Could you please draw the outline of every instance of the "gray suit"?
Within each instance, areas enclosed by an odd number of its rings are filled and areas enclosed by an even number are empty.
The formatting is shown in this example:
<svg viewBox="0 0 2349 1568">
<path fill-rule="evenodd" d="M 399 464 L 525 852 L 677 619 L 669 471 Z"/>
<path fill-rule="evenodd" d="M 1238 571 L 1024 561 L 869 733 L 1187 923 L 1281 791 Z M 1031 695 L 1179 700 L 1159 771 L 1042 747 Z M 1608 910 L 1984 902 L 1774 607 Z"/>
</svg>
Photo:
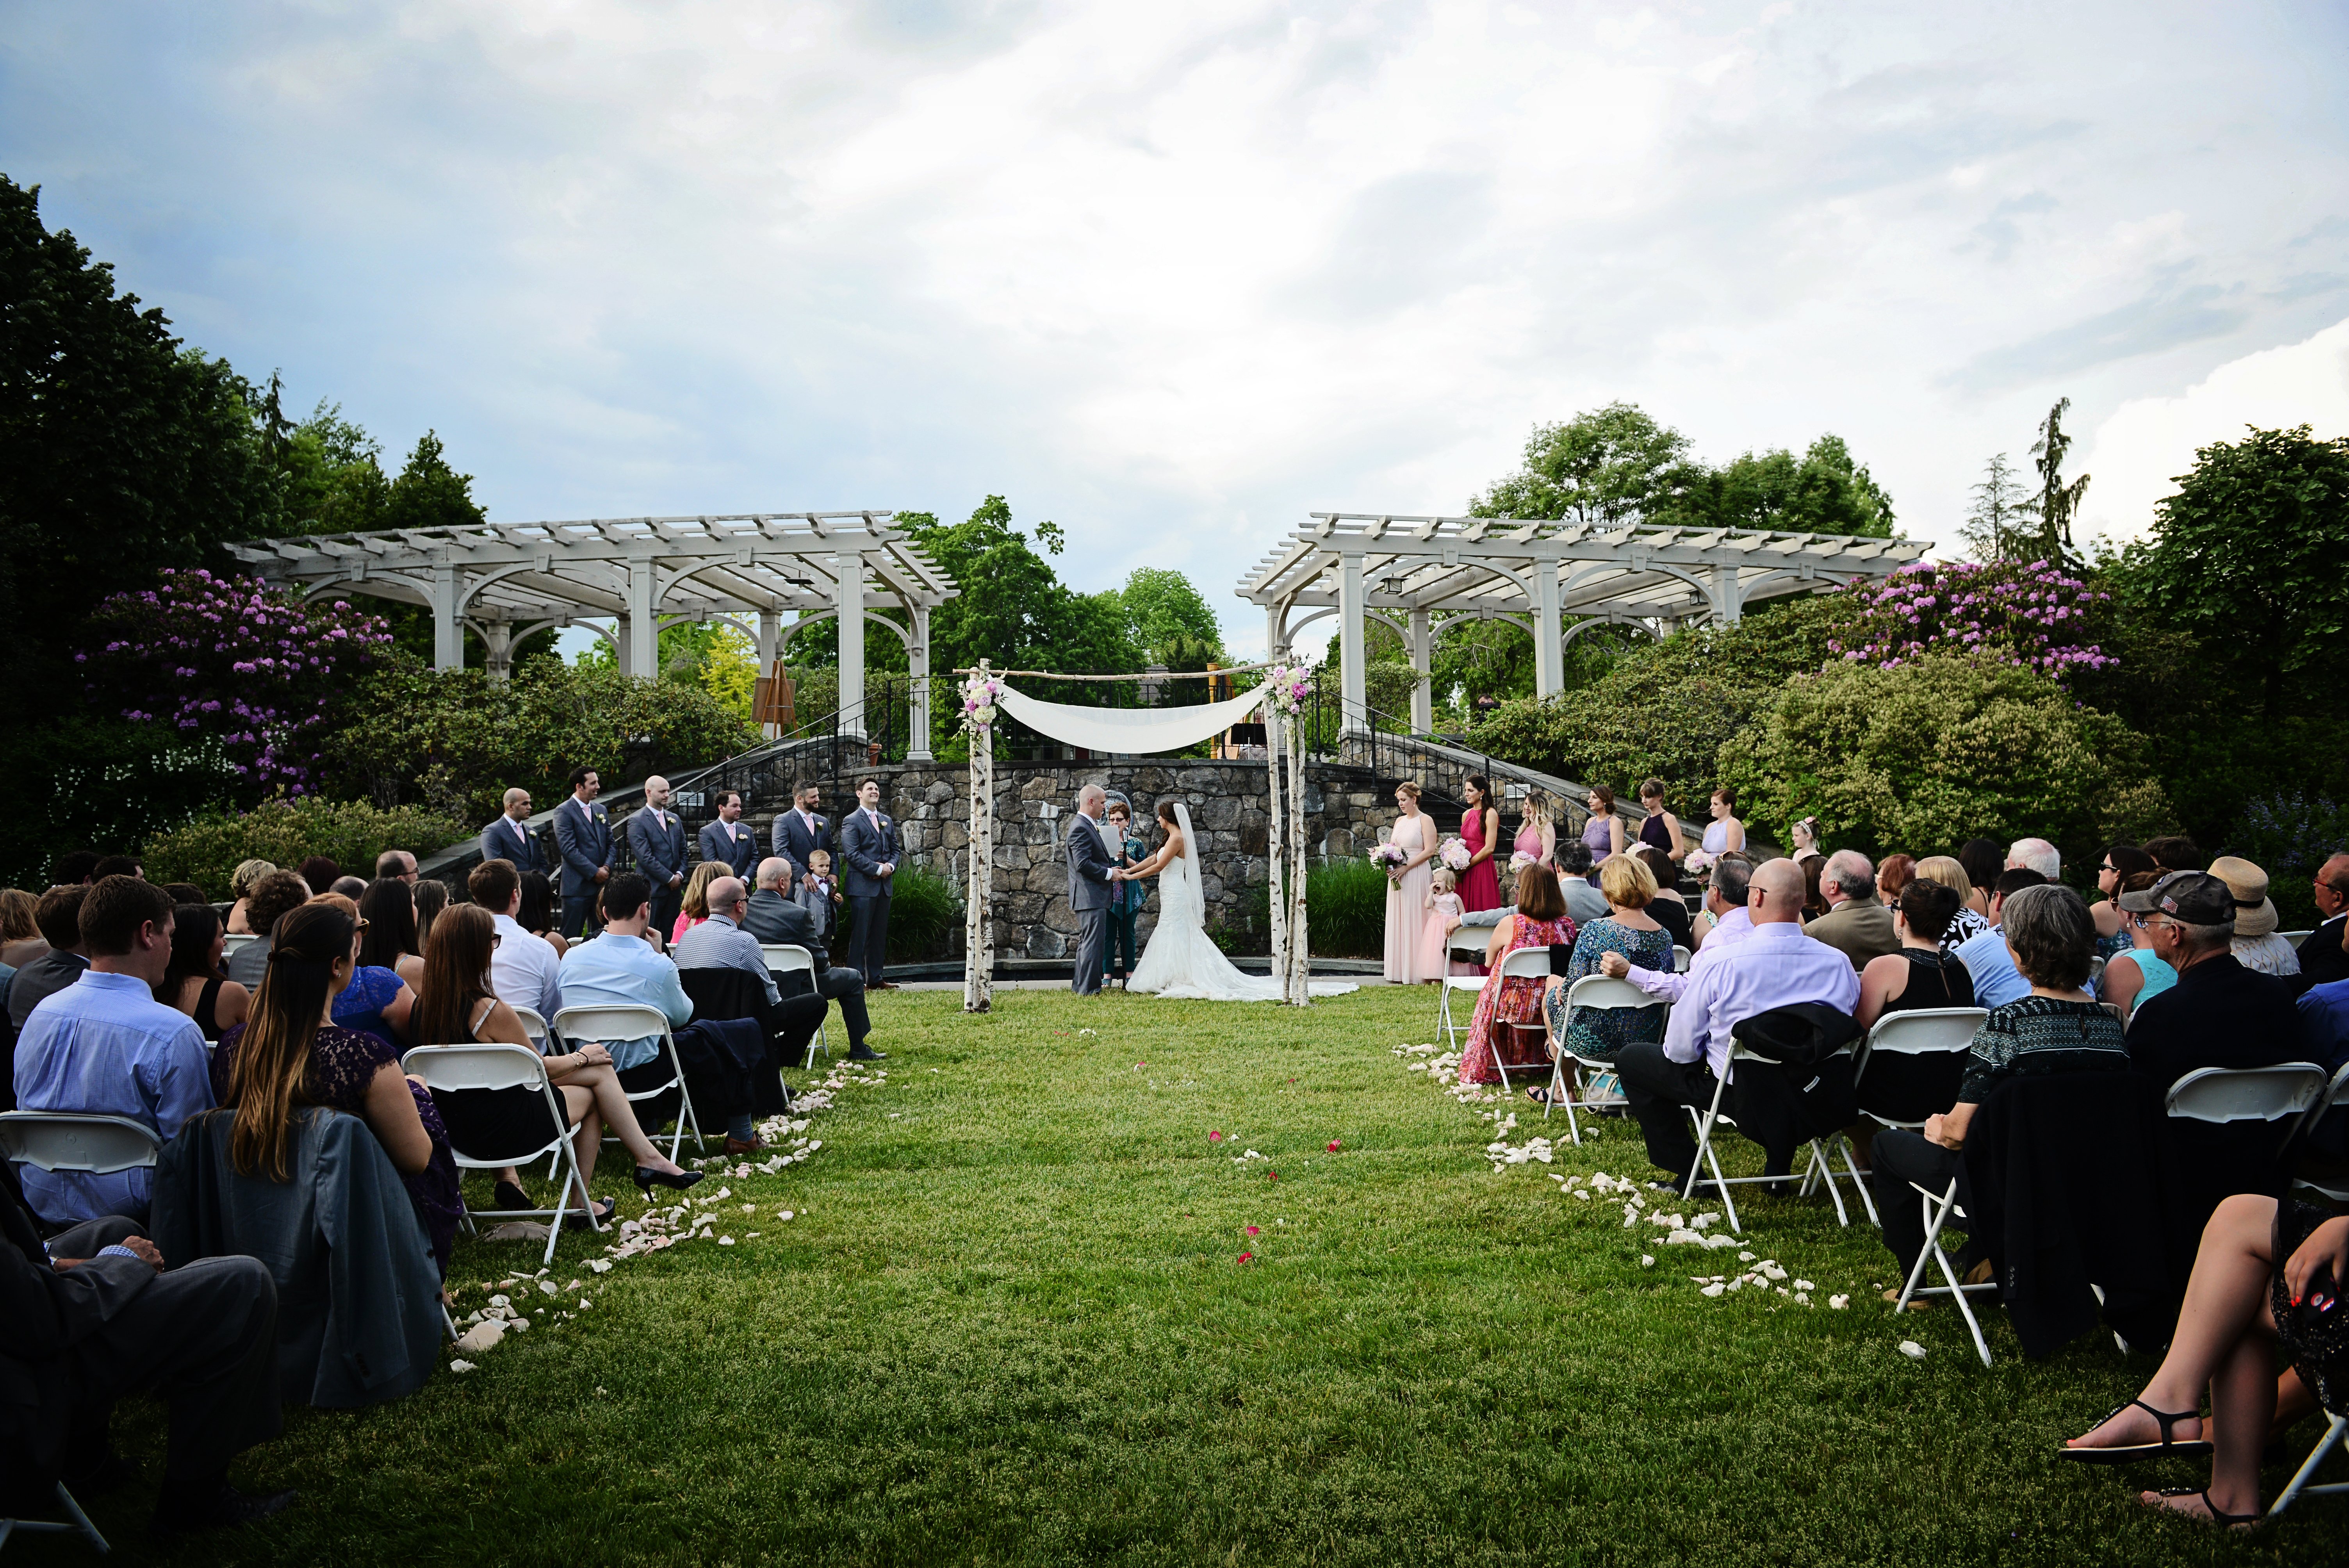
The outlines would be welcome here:
<svg viewBox="0 0 2349 1568">
<path fill-rule="evenodd" d="M 688 845 L 683 820 L 673 813 L 646 806 L 631 815 L 624 825 L 636 867 L 651 883 L 651 903 L 656 925 L 665 933 L 673 926 L 679 913 L 683 877 L 691 868 L 688 863 Z M 678 886 L 669 885 L 672 875 L 680 879 Z"/>
<path fill-rule="evenodd" d="M 1078 922 L 1078 944 L 1071 989 L 1081 995 L 1099 992 L 1106 968 L 1105 956 L 1113 888 L 1109 876 L 1115 864 L 1101 835 L 1099 822 L 1079 812 L 1073 820 L 1063 841 L 1069 862 L 1069 903 Z"/>
</svg>

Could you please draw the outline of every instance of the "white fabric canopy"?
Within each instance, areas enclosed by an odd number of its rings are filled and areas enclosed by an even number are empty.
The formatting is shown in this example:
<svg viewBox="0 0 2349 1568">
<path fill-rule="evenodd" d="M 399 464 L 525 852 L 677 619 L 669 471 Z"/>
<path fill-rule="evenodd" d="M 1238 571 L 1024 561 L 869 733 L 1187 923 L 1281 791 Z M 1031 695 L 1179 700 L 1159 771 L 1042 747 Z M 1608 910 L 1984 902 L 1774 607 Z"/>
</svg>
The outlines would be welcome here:
<svg viewBox="0 0 2349 1568">
<path fill-rule="evenodd" d="M 1166 708 L 1129 709 L 1083 707 L 1041 702 L 1004 685 L 999 702 L 1007 713 L 1040 734 L 1092 751 L 1118 754 L 1148 755 L 1178 751 L 1216 736 L 1247 717 L 1257 707 L 1267 688 L 1263 685 L 1226 701 Z"/>
</svg>

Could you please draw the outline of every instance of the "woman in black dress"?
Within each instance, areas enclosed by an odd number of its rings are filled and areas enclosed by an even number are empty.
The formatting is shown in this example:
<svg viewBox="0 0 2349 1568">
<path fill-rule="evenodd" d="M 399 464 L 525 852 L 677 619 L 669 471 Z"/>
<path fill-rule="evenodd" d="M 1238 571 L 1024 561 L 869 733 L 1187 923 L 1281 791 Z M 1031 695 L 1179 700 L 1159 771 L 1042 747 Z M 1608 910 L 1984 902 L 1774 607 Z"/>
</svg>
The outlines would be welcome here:
<svg viewBox="0 0 2349 1568">
<path fill-rule="evenodd" d="M 206 1041 L 218 1042 L 224 1030 L 243 1023 L 250 1007 L 250 995 L 241 984 L 228 980 L 222 964 L 225 936 L 218 913 L 207 903 L 183 903 L 175 909 L 171 955 L 164 979 L 153 987 L 156 1000 L 193 1018 Z"/>
</svg>

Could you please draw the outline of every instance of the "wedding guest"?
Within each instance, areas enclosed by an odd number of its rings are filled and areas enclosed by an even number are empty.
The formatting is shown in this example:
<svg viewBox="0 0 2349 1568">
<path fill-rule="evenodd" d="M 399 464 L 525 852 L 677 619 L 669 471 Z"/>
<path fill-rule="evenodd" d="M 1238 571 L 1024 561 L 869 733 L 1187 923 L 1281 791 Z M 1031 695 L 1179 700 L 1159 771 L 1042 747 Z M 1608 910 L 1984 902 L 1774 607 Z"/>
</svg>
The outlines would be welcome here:
<svg viewBox="0 0 2349 1568">
<path fill-rule="evenodd" d="M 681 896 L 679 910 L 667 933 L 670 945 L 674 946 L 687 932 L 709 918 L 709 887 L 715 879 L 730 874 L 726 862 L 719 861 L 704 861 L 696 865 L 688 879 Z"/>
<path fill-rule="evenodd" d="M 1916 874 L 1917 859 L 1906 853 L 1897 852 L 1885 858 L 1877 867 L 1878 897 L 1889 909 L 1897 907 L 1901 893 Z"/>
<path fill-rule="evenodd" d="M 1553 1057 L 1562 1048 L 1578 1057 L 1611 1060 L 1628 1044 L 1662 1039 L 1666 1008 L 1583 1009 L 1568 1017 L 1568 996 L 1573 983 L 1600 971 L 1604 957 L 1614 954 L 1632 967 L 1658 973 L 1670 971 L 1673 961 L 1671 934 L 1647 913 L 1658 892 L 1654 876 L 1641 859 L 1616 854 L 1599 867 L 1599 886 L 1610 913 L 1579 930 L 1566 974 L 1548 977 L 1544 991 Z M 1537 1103 L 1549 1103 L 1548 1088 L 1537 1085 L 1526 1092 Z"/>
<path fill-rule="evenodd" d="M 2003 869 L 2023 868 L 2037 871 L 2049 883 L 2061 881 L 2061 854 L 2054 845 L 2043 838 L 2026 837 L 2014 841 L 2008 850 Z"/>
<path fill-rule="evenodd" d="M 397 849 L 387 849 L 378 856 L 375 871 L 375 880 L 398 880 L 413 886 L 418 879 L 418 859 L 412 852 Z"/>
<path fill-rule="evenodd" d="M 2235 921 L 2231 953 L 2244 967 L 2264 975 L 2294 979 L 2302 973 L 2292 944 L 2277 934 L 2281 921 L 2269 893 L 2269 876 L 2261 867 L 2239 856 L 2222 856 L 2211 861 L 2209 872 L 2226 883 L 2235 902 Z"/>
<path fill-rule="evenodd" d="M 1667 853 L 1676 863 L 1685 859 L 1687 848 L 1678 818 L 1665 808 L 1665 786 L 1661 779 L 1649 778 L 1640 786 L 1640 804 L 1647 815 L 1640 825 L 1639 838 L 1640 842 L 1652 845 Z"/>
<path fill-rule="evenodd" d="M 1423 923 L 1416 972 L 1428 983 L 1439 983 L 1446 974 L 1474 974 L 1475 965 L 1451 959 L 1448 943 L 1451 932 L 1461 924 L 1464 911 L 1456 892 L 1457 877 L 1450 868 L 1437 864 L 1430 873 L 1430 910 Z"/>
<path fill-rule="evenodd" d="M 491 915 L 495 940 L 486 967 L 492 994 L 505 1005 L 529 1007 L 550 1026 L 560 1006 L 559 955 L 550 944 L 526 930 L 513 918 L 521 906 L 521 879 L 512 863 L 501 860 L 483 862 L 469 873 L 468 889 L 472 903 Z M 431 985 L 431 945 L 427 944 L 427 986 Z M 457 1043 L 453 1039 L 424 1037 L 420 1044 Z M 456 912 L 451 909 L 435 922 L 436 928 Z"/>
<path fill-rule="evenodd" d="M 1704 893 L 1704 911 L 1714 922 L 1694 953 L 1689 972 L 1634 970 L 1620 954 L 1601 954 L 1599 972 L 1612 978 L 1629 978 L 1646 993 L 1676 1002 L 1683 995 L 1698 970 L 1717 960 L 1753 934 L 1750 880 L 1755 868 L 1742 853 L 1731 853 L 1718 864 Z"/>
<path fill-rule="evenodd" d="M 1521 825 L 1513 845 L 1512 860 L 1523 855 L 1533 861 L 1555 866 L 1556 829 L 1551 820 L 1546 799 L 1538 789 L 1528 789 L 1521 804 Z"/>
<path fill-rule="evenodd" d="M 1702 836 L 1701 847 L 1705 853 L 1717 858 L 1725 851 L 1744 850 L 1745 835 L 1743 821 L 1735 816 L 1736 799 L 1734 790 L 1726 785 L 1716 787 L 1709 798 L 1708 809 L 1711 819 Z"/>
<path fill-rule="evenodd" d="M 161 883 L 162 890 L 176 908 L 181 904 L 194 903 L 211 907 L 211 902 L 202 888 L 194 884 L 181 882 Z"/>
<path fill-rule="evenodd" d="M 1961 845 L 1956 856 L 1969 881 L 1972 892 L 1970 906 L 1987 920 L 1990 900 L 2001 872 L 2007 869 L 2005 852 L 1996 841 L 1977 837 Z"/>
<path fill-rule="evenodd" d="M 2135 844 L 2115 843 L 2104 850 L 2096 881 L 2102 898 L 2091 906 L 2098 934 L 2097 953 L 2107 961 L 2132 947 L 2128 923 L 2116 901 L 2126 879 L 2139 874 L 2156 871 L 2152 859 Z"/>
<path fill-rule="evenodd" d="M 314 896 L 332 892 L 334 883 L 342 874 L 336 861 L 326 855 L 312 855 L 301 862 L 298 872 Z"/>
<path fill-rule="evenodd" d="M 839 909 L 843 902 L 833 871 L 830 851 L 819 847 L 810 851 L 809 862 L 797 888 L 792 891 L 791 900 L 812 915 L 817 934 L 828 942 L 836 926 Z M 1147 895 L 1138 890 L 1133 908 L 1139 909 Z"/>
<path fill-rule="evenodd" d="M 225 965 L 228 976 L 255 993 L 266 973 L 267 956 L 276 922 L 308 901 L 313 894 L 307 882 L 298 872 L 282 870 L 264 874 L 255 882 L 246 905 L 255 936 L 230 955 Z"/>
<path fill-rule="evenodd" d="M 1575 923 L 1568 915 L 1554 872 L 1536 864 L 1521 873 L 1517 909 L 1497 924 L 1486 953 L 1487 974 L 1471 1025 L 1469 1041 L 1459 1068 L 1458 1081 L 1464 1084 L 1498 1081 L 1496 1037 L 1506 1024 L 1535 1022 L 1539 1017 L 1544 984 L 1538 977 L 1505 977 L 1500 970 L 1506 954 L 1520 949 L 1573 944 L 1578 935 Z"/>
<path fill-rule="evenodd" d="M 113 875 L 123 875 L 144 881 L 143 866 L 137 857 L 119 854 L 102 857 L 91 870 L 92 883 Z"/>
<path fill-rule="evenodd" d="M 1930 856 L 1917 861 L 1916 876 L 1949 888 L 1959 896 L 1960 907 L 1940 942 L 1944 952 L 1954 952 L 1958 946 L 1992 928 L 1969 875 L 1961 861 L 1951 856 Z"/>
<path fill-rule="evenodd" d="M 1820 875 L 1819 892 L 1827 912 L 1806 925 L 1807 934 L 1847 954 L 1857 970 L 1866 969 L 1872 961 L 1899 951 L 1901 944 L 1891 913 L 1878 901 L 1875 872 L 1868 858 L 1856 850 L 1843 849 L 1826 858 Z"/>
<path fill-rule="evenodd" d="M 1797 858 L 1795 863 L 1801 869 L 1805 885 L 1801 918 L 1807 923 L 1824 916 L 1827 912 L 1822 890 L 1826 857 L 1816 854 Z"/>
<path fill-rule="evenodd" d="M 1432 880 L 1430 864 L 1438 846 L 1434 823 L 1419 808 L 1420 790 L 1409 780 L 1397 785 L 1394 796 L 1399 812 L 1388 841 L 1405 855 L 1402 862 L 1384 868 L 1391 886 L 1386 901 L 1383 975 L 1389 984 L 1414 984 L 1439 979 L 1445 972 L 1446 959 L 1441 941 L 1436 944 L 1434 966 L 1430 967 L 1427 941 Z"/>
<path fill-rule="evenodd" d="M 35 917 L 38 901 L 33 894 L 17 888 L 0 889 L 0 965 L 12 969 L 21 968 L 49 951 L 49 944 L 42 935 Z"/>
<path fill-rule="evenodd" d="M 1974 1006 L 1972 980 L 1964 965 L 1941 948 L 1940 941 L 1961 904 L 1955 892 L 1935 882 L 1912 878 L 1890 913 L 1899 948 L 1870 960 L 1861 971 L 1859 997 L 1853 1015 L 1863 1029 L 1871 1027 L 1882 1017 L 1898 1012 Z"/>
<path fill-rule="evenodd" d="M 1952 953 L 1968 970 L 1977 999 L 1976 1005 L 1992 1010 L 2030 994 L 2033 982 L 2017 968 L 2010 944 L 2002 929 L 2007 902 L 2026 888 L 2048 885 L 2043 874 L 2032 869 L 2018 867 L 2000 872 L 1991 901 L 1989 922 L 1991 929 L 1960 944 Z"/>
<path fill-rule="evenodd" d="M 1625 837 L 1620 819 L 1615 815 L 1615 796 L 1611 788 L 1601 785 L 1592 787 L 1585 798 L 1588 816 L 1579 838 L 1590 854 L 1594 864 L 1610 855 L 1624 851 Z"/>
<path fill-rule="evenodd" d="M 42 1000 L 74 985 L 91 966 L 83 944 L 80 920 L 83 903 L 89 891 L 86 883 L 55 885 L 36 903 L 34 919 L 49 949 L 19 968 L 8 985 L 8 1007 L 12 1026 L 20 1035 L 31 1012 Z"/>
<path fill-rule="evenodd" d="M 1569 914 L 1579 927 L 1590 921 L 1604 918 L 1609 906 L 1596 882 L 1591 851 L 1578 840 L 1568 839 L 1557 846 L 1554 864 Z M 1634 846 L 1625 851 L 1638 856 L 1644 846 Z M 1652 873 L 1654 862 L 1648 861 Z"/>
<path fill-rule="evenodd" d="M 1466 804 L 1460 828 L 1460 838 L 1471 855 L 1470 864 L 1461 872 L 1459 890 L 1464 908 L 1472 912 L 1495 908 L 1502 904 L 1496 869 L 1492 859 L 1499 841 L 1499 814 L 1492 801 L 1490 784 L 1483 775 L 1470 774 L 1463 784 Z"/>
<path fill-rule="evenodd" d="M 794 867 L 786 858 L 771 857 L 759 864 L 756 888 L 746 905 L 740 926 L 761 944 L 783 944 L 802 947 L 810 955 L 812 973 L 783 975 L 779 989 L 788 1001 L 806 983 L 817 996 L 838 1004 L 849 1037 L 851 1059 L 870 1060 L 885 1057 L 866 1044 L 871 1027 L 862 974 L 843 965 L 832 965 L 813 913 L 797 900 L 789 885 Z"/>
<path fill-rule="evenodd" d="M 2141 846 L 2158 869 L 2165 872 L 2182 871 L 2203 872 L 2209 864 L 2209 858 L 2190 838 L 2181 835 L 2153 838 Z"/>
<path fill-rule="evenodd" d="M 2155 952 L 2177 971 L 2177 983 L 2156 996 L 2139 1001 L 2130 1019 L 2127 1044 L 2132 1068 L 2166 1087 L 2195 1068 L 2266 1066 L 2302 1059 L 2302 1026 L 2290 983 L 2245 967 L 2230 951 L 2239 902 L 2225 882 L 2208 872 L 2170 872 L 2142 894 L 2125 894 L 2125 907 L 2146 913 Z"/>
<path fill-rule="evenodd" d="M 392 968 L 354 963 L 345 985 L 335 994 L 329 1011 L 329 1021 L 343 1028 L 371 1034 L 396 1051 L 412 1042 L 409 1032 L 416 995 Z M 368 929 L 355 903 L 345 894 L 330 893 L 310 902 L 337 908 L 353 921 L 354 948 Z"/>
<path fill-rule="evenodd" d="M 552 947 L 559 957 L 567 950 L 568 941 L 556 927 L 554 884 L 544 872 L 533 870 L 520 872 L 521 903 L 515 913 L 516 923 Z"/>
<path fill-rule="evenodd" d="M 398 878 L 379 878 L 368 885 L 356 905 L 363 923 L 359 964 L 389 971 L 412 990 L 421 987 L 424 968 L 423 951 L 418 930 L 415 885 Z"/>
<path fill-rule="evenodd" d="M 1822 853 L 1817 843 L 1819 822 L 1816 816 L 1806 816 L 1794 822 L 1790 830 L 1792 848 L 1790 858 L 1798 862 L 1821 857 Z"/>
<path fill-rule="evenodd" d="M 2126 1026 L 2137 1006 L 2173 986 L 2178 978 L 2174 966 L 2154 951 L 2149 897 L 2144 897 L 2164 874 L 2153 870 L 2130 873 L 2119 883 L 2114 902 L 2132 946 L 2108 959 L 2096 986 L 2100 1000 L 2115 1007 Z"/>
<path fill-rule="evenodd" d="M 54 863 L 50 882 L 52 886 L 88 885 L 92 882 L 92 873 L 100 858 L 95 852 L 84 850 L 64 853 Z"/>
<path fill-rule="evenodd" d="M 1646 914 L 1659 922 L 1671 935 L 1674 944 L 1693 953 L 1696 947 L 1692 912 L 1676 883 L 1678 872 L 1668 856 L 1651 845 L 1640 844 L 1631 852 L 1648 870 L 1655 885 L 1654 896 L 1645 907 Z M 1570 911 L 1579 920 L 1584 917 L 1569 897 Z"/>
<path fill-rule="evenodd" d="M 365 880 L 353 875 L 336 877 L 327 889 L 328 892 L 348 899 L 356 905 L 357 899 L 364 894 L 367 884 Z"/>
<path fill-rule="evenodd" d="M 417 944 L 419 952 L 426 950 L 431 926 L 437 917 L 449 906 L 450 893 L 446 884 L 436 880 L 422 880 L 416 885 L 413 900 L 417 927 Z"/>
<path fill-rule="evenodd" d="M 2332 854 L 2316 872 L 2313 894 L 2322 922 L 2300 944 L 2295 955 L 2302 975 L 2313 986 L 2349 979 L 2349 852 Z"/>
<path fill-rule="evenodd" d="M 191 1017 L 206 1041 L 219 1041 L 225 1031 L 243 1022 L 249 1009 L 250 995 L 244 986 L 228 979 L 222 962 L 226 938 L 220 919 L 210 903 L 181 903 L 175 908 L 171 961 L 154 992 L 157 1001 Z"/>
</svg>

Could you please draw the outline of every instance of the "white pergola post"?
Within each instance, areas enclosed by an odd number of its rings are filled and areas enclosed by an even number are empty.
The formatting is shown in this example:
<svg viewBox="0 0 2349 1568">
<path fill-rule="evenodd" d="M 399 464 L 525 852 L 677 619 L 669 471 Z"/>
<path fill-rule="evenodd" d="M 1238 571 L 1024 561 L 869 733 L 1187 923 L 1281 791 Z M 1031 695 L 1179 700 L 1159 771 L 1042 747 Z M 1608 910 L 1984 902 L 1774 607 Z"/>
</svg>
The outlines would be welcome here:
<svg viewBox="0 0 2349 1568">
<path fill-rule="evenodd" d="M 488 681 L 495 685 L 506 685 L 511 679 L 512 664 L 513 627 L 510 622 L 499 618 L 478 624 L 486 650 L 485 663 Z"/>
<path fill-rule="evenodd" d="M 761 610 L 758 615 L 756 639 L 756 655 L 759 674 L 764 676 L 771 673 L 779 652 L 781 634 L 779 612 L 771 608 Z"/>
<path fill-rule="evenodd" d="M 642 678 L 655 678 L 659 674 L 658 622 L 656 605 L 657 570 L 653 560 L 642 557 L 627 562 L 627 608 L 624 650 L 624 674 Z"/>
<path fill-rule="evenodd" d="M 1730 564 L 1715 564 L 1711 570 L 1713 587 L 1711 594 L 1716 624 L 1733 624 L 1742 618 L 1743 599 L 1740 568 Z"/>
<path fill-rule="evenodd" d="M 908 761 L 929 761 L 932 757 L 930 747 L 930 614 L 927 606 L 915 605 L 910 613 L 912 635 L 907 645 L 909 675 L 909 718 Z"/>
<path fill-rule="evenodd" d="M 1430 612 L 1423 608 L 1413 608 L 1408 614 L 1408 651 L 1411 663 L 1419 675 L 1413 687 L 1411 722 L 1413 734 L 1425 735 L 1432 733 L 1432 620 Z"/>
<path fill-rule="evenodd" d="M 864 703 L 865 682 L 864 603 L 864 561 L 860 552 L 843 551 L 834 555 L 838 637 L 838 679 L 839 727 L 843 733 L 862 737 L 866 733 Z"/>
<path fill-rule="evenodd" d="M 459 615 L 460 587 L 456 567 L 452 563 L 436 562 L 430 570 L 429 602 L 434 618 L 434 664 L 437 670 L 459 669 L 463 665 L 463 630 Z"/>
<path fill-rule="evenodd" d="M 1371 728 L 1367 701 L 1366 658 L 1367 598 L 1364 577 L 1364 555 L 1360 552 L 1346 552 L 1340 556 L 1340 625 L 1341 643 L 1341 734 L 1367 733 Z"/>
<path fill-rule="evenodd" d="M 1562 594 L 1557 562 L 1537 559 L 1533 565 L 1537 593 L 1535 631 L 1537 696 L 1547 698 L 1563 688 Z"/>
</svg>

